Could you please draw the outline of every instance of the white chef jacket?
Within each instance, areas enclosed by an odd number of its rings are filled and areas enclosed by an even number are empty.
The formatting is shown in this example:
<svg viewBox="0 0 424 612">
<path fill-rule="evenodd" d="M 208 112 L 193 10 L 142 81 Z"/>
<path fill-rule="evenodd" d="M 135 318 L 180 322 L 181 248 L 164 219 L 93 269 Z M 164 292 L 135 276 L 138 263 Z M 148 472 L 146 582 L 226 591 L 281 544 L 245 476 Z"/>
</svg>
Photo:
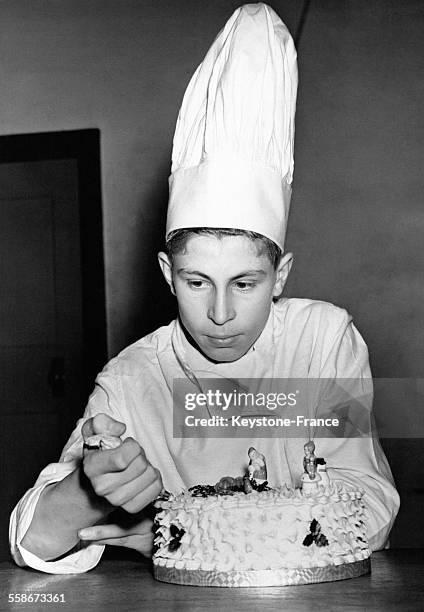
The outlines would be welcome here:
<svg viewBox="0 0 424 612">
<path fill-rule="evenodd" d="M 187 377 L 191 380 L 211 377 L 240 378 L 338 378 L 362 380 L 371 378 L 367 347 L 346 311 L 328 303 L 303 299 L 283 299 L 272 305 L 267 324 L 256 342 L 243 357 L 233 363 L 212 363 L 197 351 L 187 340 L 177 320 L 134 343 L 109 362 L 98 376 L 83 417 L 78 422 L 58 462 L 48 465 L 40 474 L 33 488 L 25 494 L 12 513 L 10 524 L 10 540 L 12 555 L 18 564 L 51 573 L 75 573 L 87 571 L 97 565 L 105 546 L 83 543 L 79 549 L 56 561 L 43 561 L 25 549 L 21 542 L 31 522 L 39 496 L 47 485 L 61 480 L 78 466 L 82 457 L 81 427 L 85 420 L 98 413 L 106 413 L 126 424 L 125 436 L 134 437 L 144 449 L 149 462 L 160 470 L 165 489 L 175 492 L 199 483 L 215 484 L 224 475 L 242 475 L 246 469 L 248 447 L 253 446 L 265 455 L 270 485 L 298 483 L 303 471 L 303 446 L 308 438 L 258 438 L 254 429 L 251 438 L 173 438 L 172 393 L 174 379 Z M 321 438 L 316 441 L 318 455 L 325 458 L 330 478 L 340 479 L 365 491 L 364 499 L 369 517 L 367 528 L 371 549 L 377 550 L 387 545 L 387 539 L 400 504 L 389 466 L 378 439 L 370 437 L 351 438 Z"/>
</svg>

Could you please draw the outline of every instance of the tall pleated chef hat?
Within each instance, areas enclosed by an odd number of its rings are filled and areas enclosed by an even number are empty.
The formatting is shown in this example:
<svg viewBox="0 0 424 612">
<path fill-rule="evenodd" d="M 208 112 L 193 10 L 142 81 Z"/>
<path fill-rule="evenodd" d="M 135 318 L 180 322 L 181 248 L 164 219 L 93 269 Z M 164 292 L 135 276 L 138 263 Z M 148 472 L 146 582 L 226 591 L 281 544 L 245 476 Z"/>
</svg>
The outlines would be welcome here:
<svg viewBox="0 0 424 612">
<path fill-rule="evenodd" d="M 177 121 L 173 144 L 166 236 L 177 229 L 198 227 L 217 228 L 232 228 L 253 231 L 268 237 L 283 249 L 290 203 L 293 172 L 294 121 L 297 86 L 297 69 L 296 52 L 292 38 L 285 25 L 274 11 L 267 5 L 261 3 L 244 5 L 235 11 L 215 40 L 187 87 Z"/>
</svg>

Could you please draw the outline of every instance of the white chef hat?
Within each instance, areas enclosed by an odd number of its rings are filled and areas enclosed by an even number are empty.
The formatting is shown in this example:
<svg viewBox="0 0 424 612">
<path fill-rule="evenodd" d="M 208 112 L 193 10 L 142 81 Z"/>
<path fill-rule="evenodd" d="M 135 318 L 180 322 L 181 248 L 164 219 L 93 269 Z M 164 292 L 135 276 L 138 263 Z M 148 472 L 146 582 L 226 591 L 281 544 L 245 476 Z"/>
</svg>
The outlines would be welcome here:
<svg viewBox="0 0 424 612">
<path fill-rule="evenodd" d="M 236 10 L 217 37 L 188 85 L 178 117 L 173 144 L 171 175 L 169 179 L 170 192 L 167 221 L 166 236 L 176 229 L 199 227 L 216 228 L 232 228 L 253 231 L 268 237 L 283 249 L 291 194 L 293 171 L 294 120 L 297 86 L 297 67 L 294 43 L 285 25 L 274 11 L 266 4 L 247 4 Z"/>
</svg>

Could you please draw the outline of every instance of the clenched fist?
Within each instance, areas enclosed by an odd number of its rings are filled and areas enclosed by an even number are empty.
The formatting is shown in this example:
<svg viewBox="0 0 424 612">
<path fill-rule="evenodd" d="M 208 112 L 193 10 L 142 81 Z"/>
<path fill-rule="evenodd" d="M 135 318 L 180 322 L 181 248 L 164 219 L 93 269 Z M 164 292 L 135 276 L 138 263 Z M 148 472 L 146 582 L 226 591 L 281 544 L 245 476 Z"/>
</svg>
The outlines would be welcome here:
<svg viewBox="0 0 424 612">
<path fill-rule="evenodd" d="M 84 450 L 83 469 L 97 495 L 104 498 L 113 506 L 122 508 L 127 512 L 133 514 L 137 513 L 154 500 L 160 493 L 162 489 L 162 482 L 160 472 L 150 464 L 146 458 L 144 451 L 135 439 L 128 437 L 116 448 L 109 450 Z M 98 414 L 85 422 L 82 428 L 82 434 L 85 442 L 90 436 L 102 434 L 119 438 L 125 431 L 126 426 L 105 414 Z"/>
</svg>

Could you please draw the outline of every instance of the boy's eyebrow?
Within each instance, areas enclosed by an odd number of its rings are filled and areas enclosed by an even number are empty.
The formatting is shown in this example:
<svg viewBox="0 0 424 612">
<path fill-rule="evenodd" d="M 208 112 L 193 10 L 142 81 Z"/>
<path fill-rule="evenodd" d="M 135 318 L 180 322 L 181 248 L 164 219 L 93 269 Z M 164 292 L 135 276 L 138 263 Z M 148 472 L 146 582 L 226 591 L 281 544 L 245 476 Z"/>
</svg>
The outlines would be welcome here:
<svg viewBox="0 0 424 612">
<path fill-rule="evenodd" d="M 186 268 L 182 267 L 177 270 L 177 274 L 179 274 L 183 273 L 197 275 L 203 278 L 205 278 L 209 280 L 209 277 L 205 274 L 199 271 Z"/>
<path fill-rule="evenodd" d="M 261 269 L 252 269 L 241 272 L 230 280 L 235 280 L 242 277 L 251 275 L 255 275 L 266 276 L 266 272 Z M 211 279 L 203 272 L 182 267 L 177 270 L 177 274 L 183 273 L 196 275 L 209 280 Z"/>
<path fill-rule="evenodd" d="M 251 269 L 245 271 L 240 274 L 236 275 L 232 280 L 236 280 L 238 278 L 245 277 L 243 276 L 255 275 L 266 276 L 266 272 L 264 270 L 260 269 Z"/>
</svg>

